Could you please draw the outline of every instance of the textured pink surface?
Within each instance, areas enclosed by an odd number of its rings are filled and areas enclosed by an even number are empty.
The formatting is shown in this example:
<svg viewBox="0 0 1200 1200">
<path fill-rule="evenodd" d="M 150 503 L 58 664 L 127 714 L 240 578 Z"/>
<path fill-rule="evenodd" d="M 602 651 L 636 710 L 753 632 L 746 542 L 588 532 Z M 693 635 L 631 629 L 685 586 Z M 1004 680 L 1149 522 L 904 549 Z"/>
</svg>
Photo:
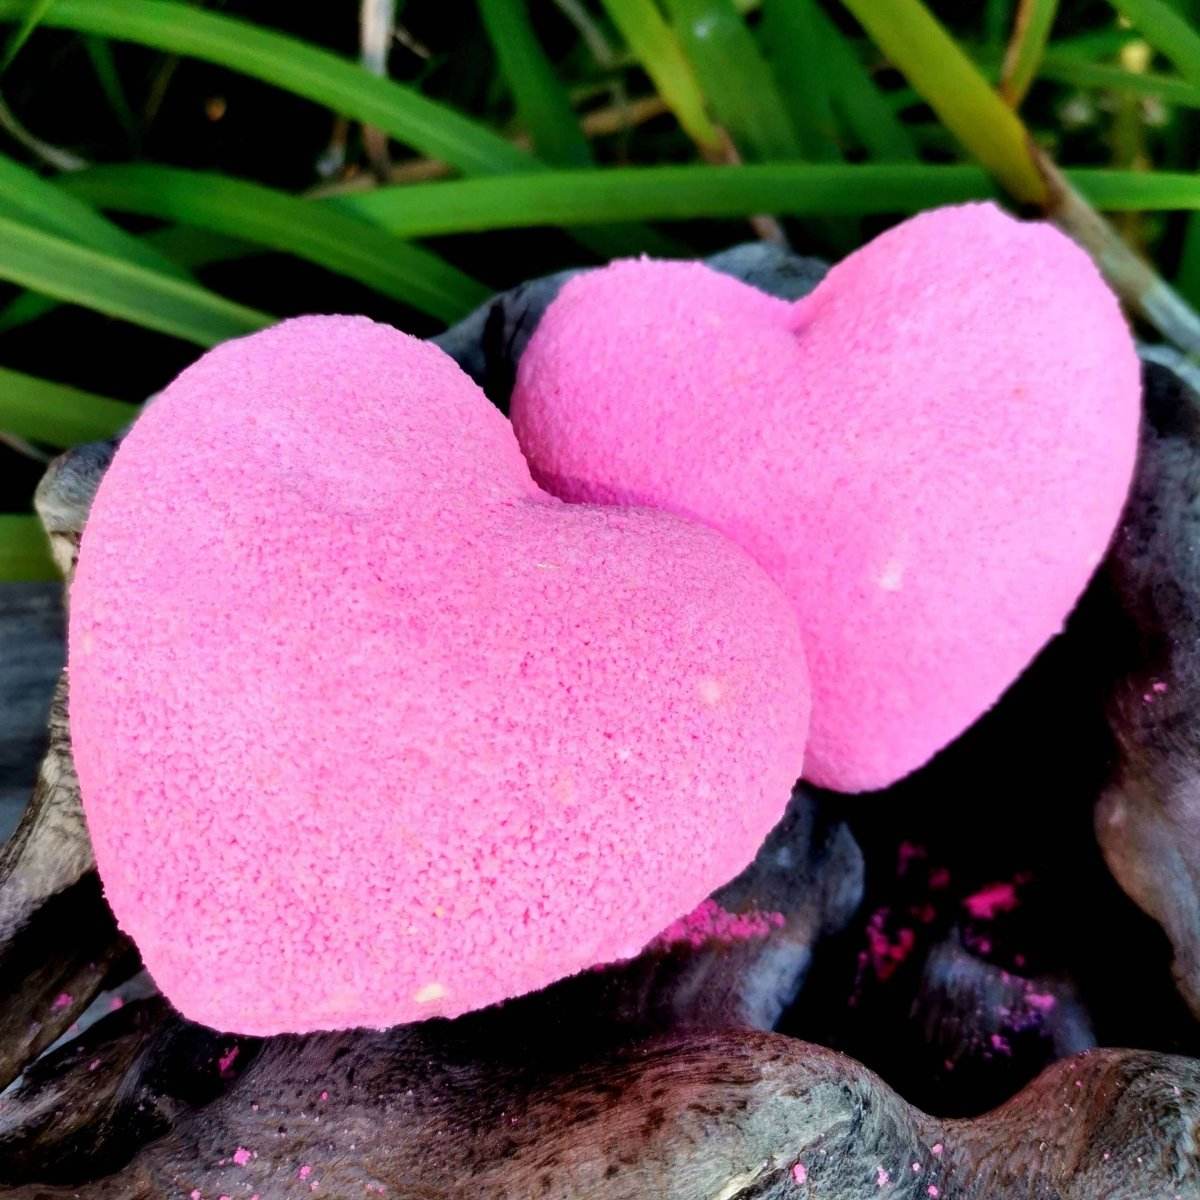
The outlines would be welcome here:
<svg viewBox="0 0 1200 1200">
<path fill-rule="evenodd" d="M 706 528 L 659 512 L 567 505 L 535 488 L 507 422 L 442 351 L 362 318 L 301 318 L 213 351 L 184 373 L 143 416 L 119 450 L 91 511 L 72 594 L 70 638 L 71 724 L 85 808 L 107 896 L 165 994 L 189 1017 L 223 1029 L 256 1034 L 400 1022 L 484 1006 L 600 961 L 628 955 L 746 864 L 781 813 L 802 763 L 808 692 L 796 619 L 782 593 L 736 545 Z"/>
<path fill-rule="evenodd" d="M 880 787 L 920 765 L 985 711 L 1061 625 L 1104 552 L 1127 489 L 1136 450 L 1139 380 L 1134 346 L 1115 301 L 1084 252 L 1048 225 L 1016 222 L 989 204 L 930 211 L 891 230 L 837 265 L 812 295 L 791 306 L 697 264 L 629 260 L 570 280 L 545 315 L 520 363 L 511 419 L 537 480 L 564 499 L 644 504 L 698 518 L 736 538 L 779 581 L 799 611 L 814 689 L 807 777 L 846 791 Z"/>
</svg>

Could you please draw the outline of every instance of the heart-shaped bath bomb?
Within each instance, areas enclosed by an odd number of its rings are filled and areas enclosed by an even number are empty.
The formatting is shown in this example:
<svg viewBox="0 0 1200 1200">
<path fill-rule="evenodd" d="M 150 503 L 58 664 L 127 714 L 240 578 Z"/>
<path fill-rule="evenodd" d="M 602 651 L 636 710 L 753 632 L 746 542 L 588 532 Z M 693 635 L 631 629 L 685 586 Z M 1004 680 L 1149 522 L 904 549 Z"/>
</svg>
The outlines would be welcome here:
<svg viewBox="0 0 1200 1200">
<path fill-rule="evenodd" d="M 537 482 L 566 499 L 652 506 L 701 520 L 735 538 L 784 588 L 799 614 L 812 680 L 813 710 L 805 773 L 813 782 L 847 791 L 881 788 L 923 763 L 984 713 L 1061 625 L 1105 551 L 1129 485 L 1136 449 L 1140 380 L 1134 346 L 1116 302 L 1085 253 L 1048 225 L 1016 222 L 989 204 L 935 210 L 897 226 L 834 267 L 812 294 L 790 305 L 698 264 L 629 260 L 570 280 L 544 315 L 521 361 L 510 413 Z"/>
<path fill-rule="evenodd" d="M 536 988 L 591 964 L 628 955 L 745 865 L 783 811 L 801 766 L 809 699 L 796 616 L 780 590 L 738 546 L 706 527 L 653 511 L 568 505 L 536 489 L 507 422 L 442 350 L 362 318 L 303 318 L 215 349 L 182 374 L 138 420 L 104 478 L 88 520 L 71 598 L 70 727 L 88 823 L 107 897 L 162 990 L 187 1017 L 226 1030 L 257 1034 L 391 1024 L 472 1009 Z"/>
</svg>

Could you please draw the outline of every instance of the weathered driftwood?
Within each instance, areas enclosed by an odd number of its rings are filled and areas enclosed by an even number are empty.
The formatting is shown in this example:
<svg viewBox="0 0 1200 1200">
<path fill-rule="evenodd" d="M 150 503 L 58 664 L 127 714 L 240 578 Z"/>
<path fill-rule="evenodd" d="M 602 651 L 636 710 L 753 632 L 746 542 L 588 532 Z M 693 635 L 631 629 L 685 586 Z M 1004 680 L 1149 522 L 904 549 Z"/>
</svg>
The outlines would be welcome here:
<svg viewBox="0 0 1200 1200">
<path fill-rule="evenodd" d="M 70 762 L 60 693 L 50 763 L 20 836 L 0 862 L 0 1068 L 25 1073 L 0 1101 L 0 1196 L 58 1198 L 254 1197 L 387 1195 L 415 1200 L 526 1196 L 735 1200 L 768 1197 L 940 1197 L 944 1200 L 1200 1200 L 1200 1060 L 1138 1050 L 1097 1050 L 1053 1061 L 1127 1032 L 1154 1045 L 1196 1048 L 1157 985 L 1159 953 L 1088 848 L 1091 808 L 1112 756 L 1093 637 L 1114 614 L 1102 599 L 979 729 L 888 797 L 853 801 L 800 793 L 748 872 L 716 894 L 715 922 L 680 926 L 631 962 L 592 971 L 481 1014 L 393 1029 L 258 1040 L 226 1036 L 186 1023 L 157 997 L 127 1005 L 35 1062 L 37 1054 L 95 992 L 137 968 L 99 898 Z M 503 295 L 439 340 L 504 405 L 517 357 L 561 276 Z M 87 506 L 113 450 L 108 444 L 71 453 L 55 464 L 38 498 L 64 568 L 72 567 Z M 783 296 L 810 290 L 822 268 L 772 247 L 741 248 L 715 264 Z M 936 1112 L 977 1112 L 1053 1065 L 995 1112 L 956 1121 L 924 1115 L 857 1061 L 800 1039 L 813 1036 L 855 1048 Z M 1013 912 L 979 920 L 962 907 L 976 889 L 1015 877 L 1030 893 Z M 1136 976 L 1137 1002 L 1119 997 L 1122 976 Z M 1001 814 L 981 835 L 970 832 L 981 811 Z M 1013 1020 L 1037 1012 L 1018 1045 Z M 1159 820 L 1155 806 L 1131 818 L 1138 826 Z M 1034 781 L 1027 767 L 1055 751 Z M 780 1022 L 799 1038 L 768 1032 Z"/>
<path fill-rule="evenodd" d="M 308 1193 L 337 1196 L 556 1198 L 699 1200 L 810 1196 L 840 1200 L 884 1196 L 960 1200 L 1053 1197 L 1059 1200 L 1194 1200 L 1200 1193 L 1200 1062 L 1137 1051 L 1097 1051 L 1059 1063 L 998 1112 L 968 1121 L 939 1121 L 916 1111 L 854 1060 L 795 1039 L 749 1030 L 693 1031 L 639 1038 L 585 1008 L 562 986 L 527 1000 L 465 1018 L 386 1031 L 269 1039 L 225 1094 L 198 1108 L 173 1093 L 147 1083 L 147 1064 L 162 1063 L 164 1030 L 131 1045 L 128 1016 L 120 1032 L 80 1048 L 40 1111 L 66 1101 L 95 1113 L 109 1138 L 128 1139 L 130 1120 L 151 1131 L 174 1124 L 110 1176 L 92 1183 L 14 1186 L 11 1197 L 147 1198 L 174 1195 L 287 1197 Z M 110 1080 L 89 1097 L 88 1069 L 96 1059 L 132 1063 L 115 1088 Z M 102 1138 L 86 1143 L 95 1163 L 112 1163 L 115 1146 Z M 201 1082 L 211 1081 L 221 1044 L 211 1037 Z M 75 1129 L 74 1161 L 79 1166 L 80 1130 Z"/>
<path fill-rule="evenodd" d="M 61 588 L 51 583 L 19 583 L 0 586 L 0 726 L 0 841 L 8 836 L 26 805 L 46 743 L 47 716 L 53 687 L 63 665 L 63 644 Z"/>
<path fill-rule="evenodd" d="M 1146 367 L 1145 412 L 1140 464 L 1134 489 L 1109 559 L 1105 580 L 1116 603 L 1098 645 L 1114 662 L 1117 678 L 1110 691 L 1109 714 L 1117 745 L 1116 769 L 1097 809 L 1096 829 L 1111 869 L 1131 897 L 1164 926 L 1175 951 L 1175 979 L 1194 1013 L 1200 1018 L 1200 719 L 1200 461 L 1200 407 L 1181 377 L 1159 364 Z"/>
</svg>

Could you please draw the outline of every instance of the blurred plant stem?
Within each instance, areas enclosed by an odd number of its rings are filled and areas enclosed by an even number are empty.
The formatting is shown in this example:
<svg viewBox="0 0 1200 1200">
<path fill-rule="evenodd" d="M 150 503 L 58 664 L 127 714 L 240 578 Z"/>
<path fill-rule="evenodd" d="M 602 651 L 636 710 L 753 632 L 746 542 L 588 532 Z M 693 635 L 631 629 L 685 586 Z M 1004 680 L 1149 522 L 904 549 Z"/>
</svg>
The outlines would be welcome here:
<svg viewBox="0 0 1200 1200">
<path fill-rule="evenodd" d="M 920 0 L 842 0 L 866 31 L 963 145 L 987 168 L 1018 202 L 1039 210 L 1088 251 L 1126 306 L 1189 355 L 1200 356 L 1200 316 L 1067 181 L 1047 152 L 1038 146 L 1028 129 Z"/>
</svg>

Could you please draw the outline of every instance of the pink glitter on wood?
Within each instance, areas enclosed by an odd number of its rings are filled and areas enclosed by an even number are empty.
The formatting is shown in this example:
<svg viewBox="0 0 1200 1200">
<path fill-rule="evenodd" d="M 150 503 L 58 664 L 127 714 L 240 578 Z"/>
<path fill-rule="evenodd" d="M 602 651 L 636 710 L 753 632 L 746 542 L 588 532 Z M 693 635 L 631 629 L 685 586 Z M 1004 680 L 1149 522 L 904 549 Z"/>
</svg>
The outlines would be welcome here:
<svg viewBox="0 0 1200 1200">
<path fill-rule="evenodd" d="M 988 920 L 994 919 L 999 913 L 1013 911 L 1019 905 L 1015 889 L 1012 883 L 1005 882 L 991 884 L 963 900 L 963 904 L 971 915 L 977 919 Z"/>
<path fill-rule="evenodd" d="M 879 981 L 886 981 L 907 958 L 915 946 L 915 934 L 911 928 L 905 927 L 898 930 L 894 936 L 890 936 L 885 928 L 888 910 L 884 908 L 876 911 L 869 920 L 866 930 L 869 956 Z"/>
<path fill-rule="evenodd" d="M 682 944 L 696 949 L 715 941 L 733 943 L 765 938 L 775 929 L 785 925 L 783 913 L 759 911 L 737 914 L 726 911 L 715 901 L 709 897 L 690 913 L 674 922 L 655 938 L 651 945 L 659 949 Z"/>
<path fill-rule="evenodd" d="M 250 1162 L 253 1156 L 252 1151 L 240 1146 L 235 1151 L 231 1159 L 237 1166 L 245 1166 Z"/>
<path fill-rule="evenodd" d="M 877 1171 L 877 1176 L 876 1180 L 877 1186 L 881 1188 L 886 1186 L 890 1183 L 891 1179 L 889 1172 L 881 1166 Z"/>
<path fill-rule="evenodd" d="M 235 1045 L 217 1060 L 218 1071 L 223 1075 L 228 1072 L 237 1058 L 239 1051 L 239 1047 Z"/>
<path fill-rule="evenodd" d="M 53 1010 L 60 1010 L 69 1007 L 73 1002 L 73 998 L 68 992 L 63 992 L 56 996 L 52 1004 Z"/>
<path fill-rule="evenodd" d="M 803 1163 L 797 1162 L 792 1169 L 792 1177 L 796 1184 L 804 1184 L 807 1179 L 807 1169 Z"/>
</svg>

